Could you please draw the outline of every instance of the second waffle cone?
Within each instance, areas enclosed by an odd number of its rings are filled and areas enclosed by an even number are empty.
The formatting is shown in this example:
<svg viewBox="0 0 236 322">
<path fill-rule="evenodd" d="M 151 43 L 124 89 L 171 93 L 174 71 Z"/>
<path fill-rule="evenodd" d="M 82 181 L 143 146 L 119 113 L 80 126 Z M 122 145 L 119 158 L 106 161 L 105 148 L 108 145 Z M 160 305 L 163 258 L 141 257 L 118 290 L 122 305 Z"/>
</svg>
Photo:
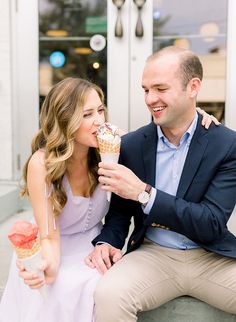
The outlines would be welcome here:
<svg viewBox="0 0 236 322">
<path fill-rule="evenodd" d="M 33 243 L 33 247 L 29 249 L 22 248 L 18 247 L 15 247 L 15 249 L 18 259 L 23 259 L 31 256 L 38 252 L 40 248 L 40 243 L 39 239 L 36 239 L 34 245 Z"/>
</svg>

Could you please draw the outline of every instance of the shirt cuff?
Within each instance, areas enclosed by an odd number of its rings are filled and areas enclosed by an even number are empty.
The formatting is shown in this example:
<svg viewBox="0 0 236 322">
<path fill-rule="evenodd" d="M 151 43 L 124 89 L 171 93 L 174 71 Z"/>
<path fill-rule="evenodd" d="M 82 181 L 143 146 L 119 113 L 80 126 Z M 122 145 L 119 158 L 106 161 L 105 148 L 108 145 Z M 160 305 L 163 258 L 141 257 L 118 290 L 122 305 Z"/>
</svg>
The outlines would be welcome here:
<svg viewBox="0 0 236 322">
<path fill-rule="evenodd" d="M 154 201 L 156 197 L 157 190 L 156 189 L 152 187 L 151 191 L 151 195 L 149 200 L 145 207 L 141 207 L 143 208 L 143 212 L 147 215 L 149 214 L 154 203 Z"/>
</svg>

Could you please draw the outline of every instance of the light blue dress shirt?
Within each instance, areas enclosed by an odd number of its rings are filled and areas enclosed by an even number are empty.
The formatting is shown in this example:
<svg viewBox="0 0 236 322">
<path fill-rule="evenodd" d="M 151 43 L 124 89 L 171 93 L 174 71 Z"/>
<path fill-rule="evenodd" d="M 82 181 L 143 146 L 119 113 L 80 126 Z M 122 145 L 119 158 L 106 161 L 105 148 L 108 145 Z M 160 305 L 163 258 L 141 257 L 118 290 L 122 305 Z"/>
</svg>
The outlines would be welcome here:
<svg viewBox="0 0 236 322">
<path fill-rule="evenodd" d="M 198 115 L 196 112 L 195 117 L 189 128 L 183 135 L 178 146 L 171 143 L 169 141 L 164 135 L 160 127 L 157 125 L 158 137 L 157 153 L 156 162 L 156 169 L 155 188 L 156 188 L 174 196 L 176 196 L 176 194 L 186 157 L 188 152 L 190 143 L 197 125 Z M 179 249 L 185 249 L 198 248 L 199 246 L 185 236 L 176 232 L 150 226 L 146 232 L 146 238 L 162 246 Z M 151 209 L 155 199 L 157 191 L 156 189 L 152 188 L 151 197 L 148 203 L 144 209 L 144 213 L 148 215 Z"/>
</svg>

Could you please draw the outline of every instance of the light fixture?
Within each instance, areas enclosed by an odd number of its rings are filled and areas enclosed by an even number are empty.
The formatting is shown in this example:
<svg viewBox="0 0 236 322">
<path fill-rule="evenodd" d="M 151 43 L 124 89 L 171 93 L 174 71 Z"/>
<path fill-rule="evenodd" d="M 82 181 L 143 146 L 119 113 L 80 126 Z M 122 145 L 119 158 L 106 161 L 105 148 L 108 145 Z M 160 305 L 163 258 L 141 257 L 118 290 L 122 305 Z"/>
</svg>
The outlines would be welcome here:
<svg viewBox="0 0 236 322">
<path fill-rule="evenodd" d="M 87 47 L 78 47 L 74 49 L 74 50 L 76 54 L 87 55 L 92 53 L 92 49 Z"/>
<path fill-rule="evenodd" d="M 174 45 L 178 47 L 180 47 L 186 49 L 190 49 L 190 43 L 188 39 L 186 38 L 178 38 L 174 41 Z"/>
<path fill-rule="evenodd" d="M 215 40 L 215 38 L 219 33 L 219 27 L 217 23 L 213 22 L 209 22 L 201 25 L 200 30 L 200 34 L 205 38 L 203 39 L 207 42 L 211 42 Z"/>
<path fill-rule="evenodd" d="M 100 64 L 98 62 L 94 62 L 93 65 L 94 70 L 95 69 L 99 69 L 100 68 Z"/>
<path fill-rule="evenodd" d="M 57 29 L 59 30 L 48 30 L 46 33 L 47 36 L 52 37 L 64 37 L 68 36 L 68 32 L 65 30 L 61 30 Z"/>
</svg>

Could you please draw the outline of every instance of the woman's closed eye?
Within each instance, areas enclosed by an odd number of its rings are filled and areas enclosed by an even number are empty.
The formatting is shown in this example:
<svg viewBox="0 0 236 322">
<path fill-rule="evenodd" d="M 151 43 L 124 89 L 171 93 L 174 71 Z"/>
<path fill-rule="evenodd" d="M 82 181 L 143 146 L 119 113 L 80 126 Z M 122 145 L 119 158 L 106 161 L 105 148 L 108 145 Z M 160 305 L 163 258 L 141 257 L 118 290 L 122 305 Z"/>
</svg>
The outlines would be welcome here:
<svg viewBox="0 0 236 322">
<path fill-rule="evenodd" d="M 83 114 L 84 119 L 85 118 L 88 118 L 93 115 L 93 112 L 87 112 Z"/>
<path fill-rule="evenodd" d="M 83 117 L 86 118 L 87 118 L 91 117 L 97 113 L 102 114 L 104 113 L 105 109 L 103 105 L 102 105 L 96 109 L 91 109 L 84 111 Z"/>
<path fill-rule="evenodd" d="M 105 109 L 103 106 L 98 109 L 98 113 L 100 114 L 104 113 Z"/>
</svg>

